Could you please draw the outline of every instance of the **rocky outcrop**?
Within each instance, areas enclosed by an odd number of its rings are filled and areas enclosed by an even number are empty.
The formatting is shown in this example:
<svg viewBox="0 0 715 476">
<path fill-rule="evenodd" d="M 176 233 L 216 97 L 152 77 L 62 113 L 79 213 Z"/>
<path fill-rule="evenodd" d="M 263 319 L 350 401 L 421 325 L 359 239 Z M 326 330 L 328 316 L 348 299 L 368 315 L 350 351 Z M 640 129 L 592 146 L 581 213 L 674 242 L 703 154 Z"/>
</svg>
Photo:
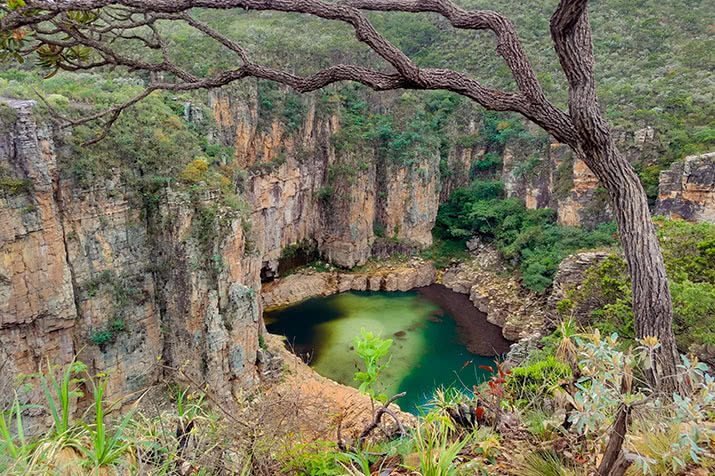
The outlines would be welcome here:
<svg viewBox="0 0 715 476">
<path fill-rule="evenodd" d="M 347 273 L 338 271 L 318 272 L 307 270 L 264 284 L 262 291 L 263 304 L 266 309 L 278 308 L 294 304 L 309 298 L 319 296 L 325 296 L 348 291 L 405 291 L 433 284 L 437 278 L 437 272 L 432 264 L 418 259 L 414 259 L 408 262 L 392 265 L 380 265 L 364 272 Z"/>
<path fill-rule="evenodd" d="M 211 224 L 211 230 L 215 235 L 207 242 L 201 243 L 194 236 L 200 223 L 198 215 L 216 202 L 218 198 L 209 193 L 199 201 L 191 200 L 183 193 L 168 190 L 150 226 L 155 244 L 152 256 L 162 311 L 163 351 L 165 359 L 195 378 L 210 383 L 219 395 L 226 395 L 257 382 L 255 364 L 258 347 L 258 335 L 262 332 L 261 305 L 258 293 L 260 286 L 260 257 L 249 251 L 248 242 L 241 219 L 234 211 L 219 209 L 215 223 L 223 224 L 217 229 Z"/>
<path fill-rule="evenodd" d="M 15 116 L 3 115 L 2 129 L 8 133 L 0 134 L 0 280 L 0 347 L 5 355 L 2 374 L 34 373 L 45 358 L 61 364 L 69 362 L 73 356 L 73 338 L 76 314 L 75 296 L 70 265 L 67 260 L 64 232 L 58 205 L 54 197 L 56 170 L 53 145 L 48 129 L 37 126 L 31 113 L 34 102 L 11 101 L 10 105 Z"/>
<path fill-rule="evenodd" d="M 46 358 L 54 364 L 65 364 L 78 355 L 94 371 L 109 374 L 108 396 L 128 395 L 155 383 L 171 367 L 211 385 L 223 398 L 256 381 L 255 365 L 261 322 L 261 304 L 256 290 L 260 288 L 260 257 L 248 254 L 242 217 L 215 205 L 216 197 L 209 192 L 199 199 L 169 189 L 162 191 L 155 207 L 147 205 L 143 191 L 127 187 L 118 172 L 87 189 L 58 174 L 57 156 L 51 131 L 34 121 L 31 102 L 11 101 L 12 114 L 3 114 L 0 148 L 0 341 L 3 351 L 3 375 L 35 373 Z M 222 229 L 199 241 L 194 230 L 201 224 L 200 215 L 206 206 L 212 206 Z"/>
<path fill-rule="evenodd" d="M 55 194 L 58 216 L 64 235 L 63 245 L 66 262 L 71 274 L 73 286 L 75 325 L 73 333 L 75 345 L 67 349 L 76 352 L 82 350 L 80 358 L 98 371 L 105 372 L 110 376 L 108 391 L 120 393 L 134 392 L 156 381 L 161 369 L 156 364 L 161 348 L 160 314 L 155 283 L 151 270 L 151 249 L 147 230 L 136 202 L 137 195 L 122 185 L 118 172 L 113 177 L 89 189 L 76 188 L 70 181 L 56 179 Z"/>
<path fill-rule="evenodd" d="M 246 196 L 252 205 L 252 221 L 257 251 L 263 258 L 267 274 L 276 274 L 282 250 L 288 246 L 306 240 L 315 241 L 322 256 L 332 263 L 347 268 L 364 264 L 372 254 L 372 246 L 381 239 L 390 239 L 419 248 L 428 247 L 432 241 L 431 233 L 436 217 L 440 194 L 439 153 L 435 151 L 404 164 L 382 158 L 377 150 L 362 145 L 354 151 L 335 148 L 334 139 L 341 129 L 340 111 L 323 111 L 313 95 L 300 98 L 300 109 L 287 125 L 286 117 L 274 117 L 260 105 L 257 86 L 246 83 L 240 87 L 222 89 L 211 94 L 210 103 L 218 128 L 218 138 L 223 144 L 234 148 L 238 164 L 249 171 L 245 183 Z"/>
<path fill-rule="evenodd" d="M 661 172 L 660 179 L 659 193 L 655 213 L 660 215 L 694 221 L 707 221 L 715 224 L 715 152 L 707 154 L 690 156 L 676 163 L 669 169 Z"/>
<path fill-rule="evenodd" d="M 280 307 L 311 297 L 350 290 L 403 291 L 437 282 L 435 267 L 421 260 L 352 272 L 336 269 L 327 273 L 302 272 L 273 282 L 260 283 L 276 275 L 287 247 L 304 242 L 314 243 L 322 257 L 343 269 L 363 264 L 371 257 L 429 247 L 440 198 L 468 181 L 471 164 L 485 153 L 469 140 L 440 155 L 438 150 L 424 150 L 408 160 L 391 158 L 371 144 L 336 147 L 342 128 L 339 110 L 326 110 L 313 95 L 305 98 L 293 117 L 268 115 L 254 86 L 214 91 L 210 103 L 216 127 L 211 140 L 233 148 L 241 176 L 236 187 L 249 206 L 243 216 L 220 204 L 219 195 L 208 190 L 199 195 L 168 188 L 157 192 L 126 185 L 127 170 L 111 172 L 88 188 L 60 175 L 52 131 L 33 120 L 32 102 L 12 101 L 0 113 L 0 338 L 4 374 L 35 373 L 44 357 L 61 365 L 79 354 L 95 371 L 109 374 L 109 394 L 128 394 L 157 382 L 169 368 L 210 385 L 224 398 L 257 381 L 258 336 L 262 331 L 262 306 Z M 600 220 L 605 209 L 596 180 L 562 145 L 552 144 L 546 153 L 536 156 L 510 144 L 505 150 L 503 176 L 509 195 L 523 197 L 528 207 L 556 207 L 561 224 L 587 224 Z M 507 277 L 493 250 L 474 244 L 475 259 L 445 272 L 441 280 L 451 289 L 465 294 L 513 341 L 543 327 L 543 302 L 522 290 L 517 279 Z M 708 172 L 700 166 L 693 166 L 676 194 L 708 209 L 708 197 L 701 194 Z M 200 110 L 189 104 L 185 109 L 186 120 L 202 121 Z M 461 133 L 473 135 L 478 128 L 472 122 Z M 452 174 L 440 172 L 440 161 L 448 166 Z"/>
<path fill-rule="evenodd" d="M 258 107 L 257 92 L 249 88 L 215 92 L 210 101 L 217 127 L 211 139 L 232 146 L 244 177 L 238 179 L 237 189 L 249 204 L 247 217 L 220 205 L 219 196 L 210 191 L 187 193 L 177 189 L 141 190 L 141 180 L 127 181 L 128 170 L 109 171 L 89 187 L 60 174 L 52 129 L 37 124 L 32 114 L 33 102 L 11 101 L 0 113 L 0 338 L 4 376 L 35 373 L 45 357 L 57 365 L 71 361 L 77 353 L 94 371 L 109 374 L 108 395 L 127 395 L 156 382 L 170 369 L 212 386 L 224 398 L 257 381 L 258 337 L 262 330 L 261 276 L 275 275 L 285 248 L 306 241 L 316 243 L 322 256 L 343 268 L 365 263 L 378 243 L 381 255 L 398 245 L 400 251 L 429 246 L 441 192 L 438 151 L 402 163 L 380 157 L 375 149 L 337 150 L 333 142 L 341 127 L 338 112 L 321 112 L 314 98 L 308 98 L 300 122 L 290 125 L 282 118 L 269 118 Z M 290 303 L 329 287 L 333 293 L 345 289 L 405 290 L 434 283 L 436 274 L 432 266 L 419 262 L 411 271 L 396 267 L 372 274 L 336 272 L 329 283 L 306 284 L 283 297 L 277 296 L 274 303 Z M 187 103 L 184 117 L 190 121 L 203 121 L 201 109 Z"/>
<path fill-rule="evenodd" d="M 561 262 L 554 278 L 552 289 L 548 299 L 547 308 L 551 318 L 551 323 L 558 323 L 563 316 L 559 316 L 558 309 L 558 303 L 569 297 L 569 294 L 580 289 L 587 277 L 587 272 L 594 267 L 610 256 L 613 252 L 605 251 L 589 251 L 574 254 L 568 257 Z M 589 315 L 592 309 L 588 309 L 587 303 L 584 303 L 583 309 L 579 309 L 579 314 Z"/>
<path fill-rule="evenodd" d="M 606 190 L 600 186 L 599 181 L 582 160 L 574 157 L 572 151 L 565 145 L 553 142 L 545 149 L 540 151 L 535 145 L 514 143 L 506 145 L 503 155 L 503 167 L 501 176 L 508 197 L 520 197 L 528 208 L 550 208 L 556 211 L 558 223 L 562 225 L 592 228 L 597 225 L 612 219 Z M 656 162 L 662 155 L 664 148 L 655 130 L 651 127 L 646 127 L 633 132 L 615 131 L 614 135 L 620 150 L 630 162 L 646 167 Z"/>
<path fill-rule="evenodd" d="M 486 314 L 488 321 L 501 327 L 505 338 L 512 341 L 517 341 L 543 329 L 545 321 L 545 315 L 543 309 L 543 299 L 524 290 L 517 279 L 509 274 L 497 251 L 489 245 L 481 245 L 472 252 L 473 258 L 469 261 L 450 268 L 441 274 L 441 283 L 453 291 L 469 295 L 470 299 L 478 309 Z"/>
</svg>

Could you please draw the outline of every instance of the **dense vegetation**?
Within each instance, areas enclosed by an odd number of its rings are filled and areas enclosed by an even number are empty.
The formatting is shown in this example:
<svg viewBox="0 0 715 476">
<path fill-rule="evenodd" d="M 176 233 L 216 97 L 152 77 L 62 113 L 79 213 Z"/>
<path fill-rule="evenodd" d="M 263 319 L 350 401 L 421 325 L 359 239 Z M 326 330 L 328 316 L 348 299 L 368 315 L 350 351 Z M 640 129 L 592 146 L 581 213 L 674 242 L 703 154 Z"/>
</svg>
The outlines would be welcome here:
<svg viewBox="0 0 715 476">
<path fill-rule="evenodd" d="M 468 188 L 455 191 L 447 203 L 440 207 L 435 232 L 440 239 L 456 241 L 468 239 L 473 236 L 492 242 L 505 258 L 519 267 L 524 287 L 542 294 L 550 285 L 561 261 L 578 250 L 615 245 L 615 226 L 611 224 L 602 225 L 591 231 L 556 224 L 553 209 L 527 209 L 521 200 L 514 198 L 505 198 L 503 186 L 500 182 L 477 180 Z"/>
<path fill-rule="evenodd" d="M 249 227 L 247 206 L 241 194 L 247 171 L 237 167 L 232 149 L 208 141 L 209 131 L 215 126 L 209 110 L 189 97 L 163 93 L 150 96 L 122 114 L 103 139 L 91 145 L 86 144 L 97 140 L 101 131 L 89 124 L 71 127 L 56 135 L 59 171 L 64 178 L 70 179 L 83 188 L 104 185 L 108 179 L 117 180 L 130 191 L 128 197 L 147 217 L 153 213 L 169 188 L 186 192 L 193 201 L 198 213 L 194 225 L 193 235 L 204 253 L 209 268 L 216 268 L 217 257 L 213 250 L 217 237 L 224 231 L 222 218 L 240 216 L 245 230 Z M 43 80 L 36 71 L 10 69 L 0 73 L 0 96 L 37 101 L 32 112 L 48 125 L 59 117 L 82 117 L 91 111 L 107 108 L 119 101 L 125 101 L 142 90 L 138 78 L 116 78 L 91 74 L 60 74 Z M 0 169 L 0 187 L 10 194 L 27 183 L 4 177 Z M 110 333 L 100 329 L 93 340 L 104 342 L 110 339 Z M 198 109 L 191 118 L 186 116 L 188 107 Z M 206 197 L 213 198 L 208 204 Z"/>
<path fill-rule="evenodd" d="M 715 225 L 708 223 L 694 224 L 676 220 L 658 219 L 657 223 L 672 292 L 674 309 L 674 327 L 679 348 L 683 350 L 703 350 L 703 345 L 715 345 L 715 246 Z M 618 254 L 614 254 L 590 270 L 586 279 L 580 288 L 571 292 L 569 296 L 558 305 L 563 316 L 577 316 L 582 323 L 597 327 L 606 332 L 616 332 L 630 339 L 634 337 L 630 282 L 624 260 Z"/>
</svg>

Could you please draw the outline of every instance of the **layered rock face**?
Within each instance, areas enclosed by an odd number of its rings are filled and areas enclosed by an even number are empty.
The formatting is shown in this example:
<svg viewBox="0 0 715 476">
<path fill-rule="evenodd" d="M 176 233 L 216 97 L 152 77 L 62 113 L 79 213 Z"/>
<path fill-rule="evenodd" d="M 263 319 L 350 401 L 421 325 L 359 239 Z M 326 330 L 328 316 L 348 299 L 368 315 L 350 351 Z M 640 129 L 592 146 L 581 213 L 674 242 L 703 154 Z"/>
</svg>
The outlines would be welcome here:
<svg viewBox="0 0 715 476">
<path fill-rule="evenodd" d="M 118 169 L 88 189 L 58 173 L 58 154 L 51 130 L 34 121 L 31 102 L 9 101 L 10 110 L 0 116 L 0 361 L 4 376 L 36 372 L 46 357 L 56 364 L 68 363 L 77 355 L 95 371 L 108 373 L 111 395 L 129 394 L 156 382 L 167 370 L 208 384 L 224 398 L 255 382 L 262 307 L 287 305 L 311 296 L 351 290 L 407 290 L 439 280 L 432 264 L 416 261 L 406 268 L 387 268 L 367 273 L 334 272 L 291 276 L 275 283 L 260 283 L 276 275 L 286 247 L 305 242 L 315 243 L 320 254 L 331 263 L 348 268 L 365 263 L 369 257 L 429 246 L 439 204 L 456 188 L 468 184 L 471 165 L 485 154 L 475 146 L 458 145 L 447 151 L 424 151 L 405 161 L 391 159 L 370 144 L 353 148 L 337 147 L 335 139 L 341 135 L 340 112 L 324 110 L 316 97 L 308 96 L 302 110 L 289 118 L 266 115 L 255 86 L 213 91 L 209 103 L 217 126 L 210 140 L 233 148 L 239 168 L 247 172 L 236 186 L 249 205 L 248 219 L 218 205 L 219 197 L 208 190 L 200 198 L 171 188 L 156 192 L 129 187 Z M 561 144 L 552 144 L 542 153 L 512 144 L 504 151 L 502 177 L 509 195 L 523 198 L 529 208 L 554 207 L 562 224 L 590 226 L 609 218 L 605 195 L 590 171 Z M 475 262 L 456 267 L 442 276 L 445 286 L 468 295 L 511 340 L 527 336 L 543 325 L 544 317 L 534 296 L 524 294 L 515 278 L 505 278 L 488 249 Z M 689 159 L 664 175 L 659 206 L 669 213 L 697 220 L 713 216 L 713 181 L 712 155 Z M 646 150 L 654 140 L 649 131 L 623 140 L 636 144 L 627 154 Z M 463 132 L 474 133 L 478 125 L 469 122 Z M 450 175 L 440 174 L 440 161 L 449 168 Z M 194 120 L 194 109 L 187 107 L 187 120 Z M 205 231 L 207 212 L 213 217 Z"/>
<path fill-rule="evenodd" d="M 240 218 L 221 210 L 224 229 L 207 243 L 200 243 L 193 235 L 203 204 L 178 192 L 164 190 L 156 208 L 144 205 L 142 191 L 126 187 L 117 173 L 88 189 L 62 178 L 57 170 L 57 155 L 50 131 L 34 122 L 31 102 L 10 102 L 14 114 L 3 114 L 0 142 L 0 257 L 0 336 L 4 376 L 36 372 L 45 358 L 57 365 L 71 361 L 76 354 L 95 371 L 109 374 L 108 393 L 123 396 L 156 382 L 168 367 L 211 384 L 220 396 L 228 397 L 231 392 L 254 381 L 261 308 L 256 290 L 260 287 L 260 258 L 246 254 L 246 240 Z M 221 266 L 208 266 L 207 252 L 220 250 Z M 216 197 L 206 196 L 202 202 L 213 203 Z"/>
<path fill-rule="evenodd" d="M 377 150 L 362 146 L 357 150 L 337 150 L 333 140 L 341 129 L 339 112 L 321 111 L 314 96 L 307 96 L 305 109 L 288 125 L 285 117 L 264 117 L 255 85 L 245 85 L 240 88 L 231 88 L 213 92 L 210 98 L 210 105 L 217 123 L 221 143 L 235 149 L 238 163 L 249 170 L 245 193 L 253 206 L 252 221 L 257 248 L 264 261 L 264 267 L 275 273 L 282 250 L 287 246 L 305 240 L 315 240 L 322 256 L 334 264 L 347 268 L 362 264 L 371 256 L 373 245 L 385 238 L 419 248 L 430 246 L 440 197 L 439 156 L 438 151 L 416 158 L 408 164 L 400 164 L 380 156 Z"/>
<path fill-rule="evenodd" d="M 503 336 L 512 341 L 523 339 L 543 329 L 545 316 L 541 298 L 523 289 L 515 276 L 509 276 L 507 267 L 493 246 L 476 243 L 471 246 L 472 259 L 450 268 L 442 273 L 440 283 L 452 291 L 468 295 L 473 304 L 482 312 L 486 314 L 488 321 L 501 327 Z"/>
<path fill-rule="evenodd" d="M 712 153 L 687 157 L 681 162 L 677 162 L 668 170 L 661 172 L 660 177 L 659 195 L 656 205 L 656 214 L 693 221 L 707 221 L 715 224 L 715 152 Z"/>
<path fill-rule="evenodd" d="M 4 364 L 2 372 L 5 376 L 36 371 L 43 358 L 47 357 L 58 363 L 68 363 L 73 357 L 73 330 L 77 314 L 71 269 L 67 261 L 63 225 L 55 195 L 56 168 L 53 146 L 49 131 L 36 125 L 31 115 L 33 102 L 12 101 L 11 106 L 15 116 L 3 120 L 4 133 L 0 135 L 0 169 L 2 184 L 0 195 L 0 311 L 0 355 Z"/>
<path fill-rule="evenodd" d="M 171 189 L 152 191 L 126 185 L 126 171 L 115 170 L 88 188 L 60 174 L 53 132 L 35 121 L 32 102 L 12 101 L 1 116 L 0 151 L 0 334 L 4 376 L 35 373 L 46 358 L 54 364 L 65 364 L 77 356 L 94 371 L 109 374 L 109 396 L 126 395 L 157 382 L 167 372 L 208 383 L 222 398 L 256 381 L 258 337 L 262 330 L 261 278 L 275 274 L 284 248 L 308 240 L 316 243 L 323 257 L 344 268 L 364 263 L 378 246 L 383 251 L 397 244 L 411 249 L 429 246 L 440 197 L 438 152 L 403 163 L 390 162 L 373 149 L 337 150 L 332 140 L 341 129 L 337 114 L 321 113 L 312 98 L 298 126 L 273 118 L 268 126 L 259 112 L 256 91 L 250 89 L 214 92 L 210 102 L 217 126 L 213 139 L 235 148 L 238 163 L 248 174 L 236 185 L 250 206 L 248 220 L 220 207 L 219 198 L 207 190 L 202 197 Z M 336 289 L 409 289 L 435 282 L 434 267 L 424 265 L 416 272 L 395 271 L 376 277 L 344 276 L 336 282 Z M 208 210 L 219 215 L 209 225 L 220 223 L 220 230 L 203 230 Z M 189 105 L 186 118 L 193 121 L 196 111 Z"/>
<path fill-rule="evenodd" d="M 569 147 L 553 142 L 543 150 L 535 150 L 533 146 L 524 147 L 517 144 L 507 144 L 503 157 L 503 167 L 501 176 L 508 196 L 522 198 L 528 208 L 553 208 L 556 212 L 559 225 L 576 226 L 590 228 L 612 219 L 606 190 L 601 187 L 599 181 L 582 160 L 575 158 Z M 621 151 L 631 162 L 636 162 L 648 166 L 659 158 L 664 149 L 655 130 L 649 126 L 631 133 L 615 132 L 616 140 Z"/>
<path fill-rule="evenodd" d="M 407 291 L 420 287 L 428 286 L 436 282 L 437 272 L 433 264 L 419 259 L 414 259 L 409 262 L 398 265 L 385 265 L 366 272 L 347 273 L 338 271 L 326 272 L 315 272 L 307 271 L 291 275 L 263 286 L 262 297 L 265 308 L 275 308 L 291 305 L 315 296 L 325 296 L 348 291 Z"/>
</svg>

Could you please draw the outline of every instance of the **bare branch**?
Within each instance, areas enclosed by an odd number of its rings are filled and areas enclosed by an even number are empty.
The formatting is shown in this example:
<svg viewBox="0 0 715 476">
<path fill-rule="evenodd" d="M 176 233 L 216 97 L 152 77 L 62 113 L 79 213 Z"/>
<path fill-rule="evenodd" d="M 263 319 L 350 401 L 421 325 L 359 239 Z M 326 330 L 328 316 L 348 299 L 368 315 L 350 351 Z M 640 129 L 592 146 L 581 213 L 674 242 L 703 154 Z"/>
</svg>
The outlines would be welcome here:
<svg viewBox="0 0 715 476">
<path fill-rule="evenodd" d="M 170 19 L 175 18 L 179 18 L 183 20 L 188 24 L 194 28 L 212 38 L 231 51 L 236 53 L 245 64 L 250 62 L 246 50 L 236 42 L 224 35 L 211 28 L 207 25 L 191 17 L 187 12 L 178 16 L 166 15 L 162 18 Z"/>
<path fill-rule="evenodd" d="M 58 11 L 96 9 L 101 7 L 126 8 L 120 15 L 121 35 L 127 36 L 125 30 L 146 26 L 152 28 L 155 20 L 182 20 L 236 54 L 241 59 L 242 67 L 219 73 L 210 78 L 198 78 L 172 62 L 155 29 L 155 36 L 165 59 L 160 63 L 150 63 L 121 54 L 114 50 L 101 38 L 112 29 L 94 29 L 98 36 L 83 33 L 80 28 L 55 21 L 56 28 L 70 36 L 72 44 L 80 44 L 96 51 L 105 62 L 152 73 L 163 72 L 172 74 L 181 81 L 175 84 L 163 85 L 157 89 L 187 90 L 222 86 L 229 82 L 248 77 L 267 79 L 285 84 L 300 92 L 311 91 L 339 81 L 357 81 L 377 91 L 400 88 L 431 90 L 445 89 L 469 97 L 487 109 L 519 112 L 538 124 L 562 142 L 575 143 L 575 132 L 568 115 L 558 109 L 547 100 L 523 49 L 512 23 L 501 14 L 490 11 L 467 12 L 448 0 L 346 0 L 340 4 L 316 0 L 158 0 L 150 3 L 130 0 L 30 0 L 28 6 L 37 9 Z M 336 65 L 305 78 L 252 63 L 246 50 L 234 40 L 192 17 L 188 11 L 199 7 L 218 9 L 242 8 L 249 10 L 267 10 L 307 14 L 325 19 L 343 22 L 352 26 L 358 40 L 366 44 L 395 69 L 395 73 L 385 73 L 358 66 Z M 363 14 L 362 10 L 433 12 L 444 16 L 457 28 L 492 30 L 497 36 L 497 50 L 510 68 L 519 89 L 517 93 L 487 88 L 478 81 L 463 74 L 446 69 L 422 69 L 377 31 Z M 17 20 L 12 12 L 0 21 L 4 28 Z M 57 40 L 48 39 L 49 43 L 63 46 Z M 144 15 L 135 19 L 136 14 Z"/>
</svg>

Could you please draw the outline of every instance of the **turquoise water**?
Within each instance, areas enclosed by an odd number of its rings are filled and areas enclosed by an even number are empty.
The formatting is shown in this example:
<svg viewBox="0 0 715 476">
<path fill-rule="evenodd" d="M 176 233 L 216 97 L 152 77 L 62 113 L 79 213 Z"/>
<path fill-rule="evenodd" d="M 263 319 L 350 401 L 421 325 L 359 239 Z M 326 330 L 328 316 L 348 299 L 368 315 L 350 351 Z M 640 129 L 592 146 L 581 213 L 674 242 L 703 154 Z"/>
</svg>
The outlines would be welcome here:
<svg viewBox="0 0 715 476">
<path fill-rule="evenodd" d="M 265 320 L 269 332 L 286 336 L 294 351 L 303 357 L 319 374 L 346 385 L 356 386 L 352 376 L 358 367 L 358 359 L 352 347 L 354 338 L 364 329 L 393 340 L 390 363 L 381 380 L 384 384 L 380 390 L 389 396 L 406 390 L 407 396 L 397 401 L 403 410 L 417 413 L 420 407 L 429 401 L 436 387 L 455 387 L 468 391 L 489 376 L 479 365 L 493 365 L 495 356 L 477 356 L 466 349 L 465 329 L 458 326 L 453 317 L 437 304 L 416 292 L 407 292 L 349 292 L 322 298 L 314 298 L 293 306 L 266 313 Z"/>
</svg>

